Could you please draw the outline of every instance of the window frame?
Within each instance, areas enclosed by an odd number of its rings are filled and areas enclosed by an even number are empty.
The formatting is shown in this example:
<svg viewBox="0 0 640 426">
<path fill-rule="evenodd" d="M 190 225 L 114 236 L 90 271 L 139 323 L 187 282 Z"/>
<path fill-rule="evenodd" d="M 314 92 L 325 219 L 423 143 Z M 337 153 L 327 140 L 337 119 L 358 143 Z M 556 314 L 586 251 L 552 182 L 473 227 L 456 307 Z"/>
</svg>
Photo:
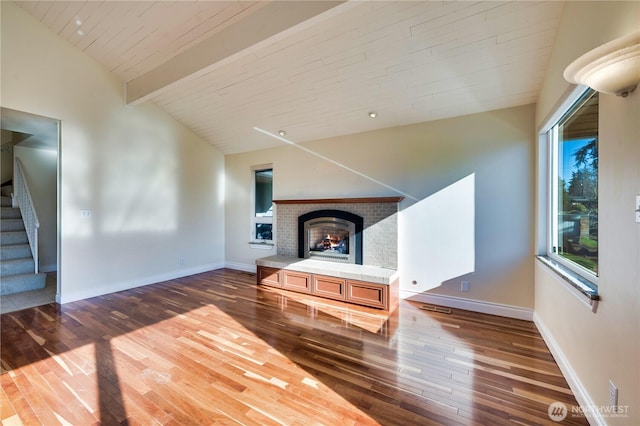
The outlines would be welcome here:
<svg viewBox="0 0 640 426">
<path fill-rule="evenodd" d="M 598 274 L 554 252 L 554 242 L 557 238 L 557 221 L 553 218 L 557 216 L 558 202 L 558 165 L 557 144 L 558 140 L 557 125 L 574 107 L 578 101 L 590 92 L 592 96 L 596 92 L 587 86 L 579 85 L 573 89 L 540 129 L 539 134 L 539 140 L 546 153 L 544 163 L 540 165 L 540 170 L 545 172 L 544 182 L 546 195 L 545 199 L 543 224 L 545 229 L 544 234 L 544 244 L 539 244 L 541 251 L 545 250 L 543 255 L 552 262 L 544 262 L 551 266 L 554 262 L 564 270 L 564 274 L 568 273 L 575 276 L 575 279 L 597 294 L 598 282 Z M 598 198 L 600 197 L 598 188 Z"/>
<path fill-rule="evenodd" d="M 268 216 L 262 216 L 256 215 L 256 172 L 271 170 L 272 174 L 272 186 L 273 184 L 273 164 L 261 164 L 263 165 L 251 166 L 251 203 L 250 218 L 251 216 L 250 225 L 250 244 L 267 245 L 274 245 L 275 239 L 275 232 L 274 215 Z M 256 238 L 256 226 L 259 224 L 272 224 L 272 236 L 271 240 L 261 239 Z M 273 198 L 273 189 L 272 192 L 272 212 L 274 207 Z"/>
</svg>

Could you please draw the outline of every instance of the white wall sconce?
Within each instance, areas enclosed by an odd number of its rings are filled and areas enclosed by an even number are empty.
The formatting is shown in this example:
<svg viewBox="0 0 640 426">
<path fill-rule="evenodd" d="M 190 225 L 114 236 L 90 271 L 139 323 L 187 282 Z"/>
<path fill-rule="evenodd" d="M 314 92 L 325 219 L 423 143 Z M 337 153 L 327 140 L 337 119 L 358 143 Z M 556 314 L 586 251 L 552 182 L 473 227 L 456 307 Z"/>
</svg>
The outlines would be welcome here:
<svg viewBox="0 0 640 426">
<path fill-rule="evenodd" d="M 638 31 L 611 41 L 586 53 L 571 63 L 565 70 L 563 74 L 565 79 L 570 83 L 586 85 L 599 92 L 625 97 L 634 90 L 640 81 L 640 31 Z"/>
</svg>

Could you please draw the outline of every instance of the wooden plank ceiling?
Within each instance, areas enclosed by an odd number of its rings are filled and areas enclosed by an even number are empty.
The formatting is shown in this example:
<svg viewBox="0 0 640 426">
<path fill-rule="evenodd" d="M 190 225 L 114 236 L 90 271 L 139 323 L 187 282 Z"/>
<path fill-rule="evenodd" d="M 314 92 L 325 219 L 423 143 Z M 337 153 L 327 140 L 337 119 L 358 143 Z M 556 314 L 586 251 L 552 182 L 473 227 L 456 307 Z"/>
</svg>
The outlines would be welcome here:
<svg viewBox="0 0 640 426">
<path fill-rule="evenodd" d="M 534 103 L 537 99 L 562 13 L 563 2 L 416 2 L 412 1 L 288 2 L 191 1 L 131 2 L 27 2 L 15 2 L 51 30 L 105 66 L 125 82 L 130 103 L 153 101 L 225 155 L 282 145 L 282 141 L 259 132 L 256 127 L 274 134 L 286 129 L 288 141 L 300 142 Z M 368 111 L 377 111 L 377 119 L 369 118 Z"/>
</svg>

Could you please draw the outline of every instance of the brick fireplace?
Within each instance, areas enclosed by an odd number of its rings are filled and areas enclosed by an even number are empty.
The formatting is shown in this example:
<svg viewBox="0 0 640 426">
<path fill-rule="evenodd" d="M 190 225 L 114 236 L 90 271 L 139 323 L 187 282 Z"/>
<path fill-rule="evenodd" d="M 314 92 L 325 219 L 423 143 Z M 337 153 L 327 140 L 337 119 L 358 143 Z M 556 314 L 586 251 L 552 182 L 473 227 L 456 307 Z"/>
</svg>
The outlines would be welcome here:
<svg viewBox="0 0 640 426">
<path fill-rule="evenodd" d="M 401 197 L 357 198 L 300 200 L 275 200 L 274 216 L 276 235 L 277 255 L 256 260 L 256 281 L 258 285 L 276 288 L 388 311 L 394 310 L 398 304 L 399 274 L 397 270 L 398 256 L 398 213 Z"/>
<path fill-rule="evenodd" d="M 275 200 L 275 215 L 277 254 L 282 256 L 297 257 L 312 257 L 318 259 L 374 266 L 393 269 L 397 269 L 398 248 L 397 243 L 398 226 L 397 221 L 398 207 L 402 197 L 378 197 L 376 198 L 353 198 L 298 200 Z M 330 227 L 329 219 L 332 215 L 361 219 L 361 230 L 346 238 L 348 231 L 340 231 L 340 225 L 334 235 L 329 231 L 323 231 L 328 234 L 321 238 L 309 237 L 310 233 L 300 225 L 300 218 L 318 218 L 321 223 L 318 227 Z M 334 249 L 321 250 L 320 244 L 333 245 Z M 317 247 L 316 253 L 309 254 L 312 247 Z M 361 257 L 356 262 L 356 254 Z M 359 241 L 361 248 L 355 246 Z M 308 238 L 314 240 L 309 243 Z"/>
</svg>

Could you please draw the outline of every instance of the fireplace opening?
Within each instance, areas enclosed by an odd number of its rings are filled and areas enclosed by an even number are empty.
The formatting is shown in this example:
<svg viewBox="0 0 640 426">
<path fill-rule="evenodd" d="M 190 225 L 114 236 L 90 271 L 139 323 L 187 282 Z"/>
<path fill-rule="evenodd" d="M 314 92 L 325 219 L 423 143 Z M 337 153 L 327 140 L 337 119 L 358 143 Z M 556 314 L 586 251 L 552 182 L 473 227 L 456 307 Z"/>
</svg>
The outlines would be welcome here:
<svg viewBox="0 0 640 426">
<path fill-rule="evenodd" d="M 318 210 L 298 217 L 299 233 L 299 242 L 298 247 L 299 257 L 348 263 L 362 264 L 362 235 L 363 219 L 359 216 L 346 212 L 335 210 Z"/>
<path fill-rule="evenodd" d="M 309 257 L 316 257 L 340 260 L 349 261 L 349 255 L 352 250 L 349 245 L 350 240 L 349 236 L 355 233 L 355 224 L 335 218 L 321 218 L 312 221 L 308 221 L 305 227 L 308 237 L 307 239 L 308 243 Z"/>
</svg>

